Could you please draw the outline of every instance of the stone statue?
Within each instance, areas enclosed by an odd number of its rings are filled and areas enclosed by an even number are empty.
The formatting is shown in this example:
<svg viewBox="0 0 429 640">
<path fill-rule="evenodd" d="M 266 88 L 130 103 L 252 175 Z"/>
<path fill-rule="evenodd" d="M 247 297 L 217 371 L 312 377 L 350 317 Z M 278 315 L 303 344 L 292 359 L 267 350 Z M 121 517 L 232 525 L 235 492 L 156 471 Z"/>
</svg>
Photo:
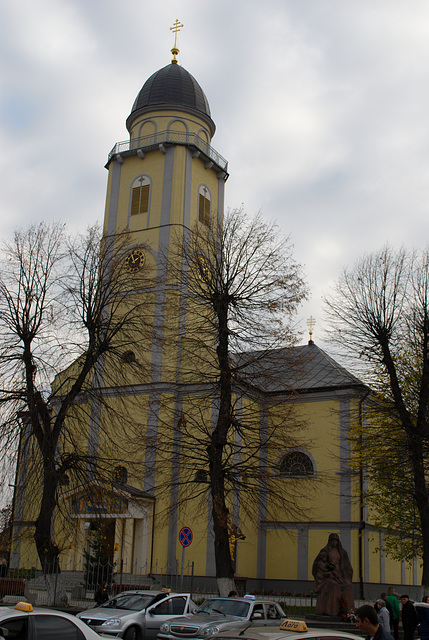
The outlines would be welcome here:
<svg viewBox="0 0 429 640">
<path fill-rule="evenodd" d="M 315 581 L 315 591 L 317 595 L 316 614 L 323 615 L 338 616 L 342 612 L 342 608 L 341 598 L 343 598 L 347 611 L 354 608 L 354 604 L 352 590 L 352 580 L 353 570 L 347 553 L 342 547 L 338 534 L 332 533 L 329 536 L 327 545 L 320 551 L 314 561 L 312 571 Z"/>
</svg>

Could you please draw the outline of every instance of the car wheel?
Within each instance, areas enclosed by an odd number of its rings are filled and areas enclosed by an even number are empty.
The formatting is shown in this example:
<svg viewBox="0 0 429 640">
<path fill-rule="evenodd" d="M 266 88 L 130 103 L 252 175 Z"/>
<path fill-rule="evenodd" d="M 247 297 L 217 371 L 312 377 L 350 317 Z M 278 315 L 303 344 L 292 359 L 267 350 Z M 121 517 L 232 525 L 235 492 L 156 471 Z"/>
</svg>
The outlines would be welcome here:
<svg viewBox="0 0 429 640">
<path fill-rule="evenodd" d="M 130 626 L 126 631 L 123 637 L 124 639 L 125 640 L 141 640 L 142 636 L 141 632 L 139 628 L 135 626 Z"/>
</svg>

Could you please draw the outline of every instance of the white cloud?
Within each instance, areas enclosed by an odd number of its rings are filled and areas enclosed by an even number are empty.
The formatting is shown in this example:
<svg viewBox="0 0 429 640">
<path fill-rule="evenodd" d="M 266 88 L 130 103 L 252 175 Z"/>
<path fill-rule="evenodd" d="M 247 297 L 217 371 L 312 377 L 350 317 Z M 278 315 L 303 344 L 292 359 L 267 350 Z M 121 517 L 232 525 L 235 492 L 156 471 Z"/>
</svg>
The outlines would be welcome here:
<svg viewBox="0 0 429 640">
<path fill-rule="evenodd" d="M 239 206 L 243 201 L 250 213 L 262 209 L 265 216 L 276 219 L 286 234 L 292 232 L 297 258 L 305 264 L 314 299 L 303 309 L 303 319 L 311 313 L 316 317 L 315 339 L 319 340 L 321 327 L 320 296 L 347 263 L 387 242 L 423 247 L 429 236 L 427 205 L 429 193 L 429 85 L 427 76 L 429 5 L 425 0 L 359 0 L 268 0 L 262 5 L 254 0 L 206 2 L 185 0 L 179 5 L 168 0 L 156 4 L 137 0 L 26 0 L 2 3 L 0 10 L 2 37 L 0 41 L 0 169 L 3 180 L 0 195 L 1 233 L 8 236 L 14 226 L 41 219 L 61 219 L 80 229 L 103 216 L 107 175 L 103 167 L 112 144 L 126 138 L 125 120 L 139 90 L 150 74 L 170 62 L 173 39 L 169 28 L 177 17 L 186 25 L 179 34 L 180 62 L 199 81 L 209 100 L 217 131 L 212 145 L 229 160 L 230 176 L 226 189 L 226 205 Z"/>
</svg>

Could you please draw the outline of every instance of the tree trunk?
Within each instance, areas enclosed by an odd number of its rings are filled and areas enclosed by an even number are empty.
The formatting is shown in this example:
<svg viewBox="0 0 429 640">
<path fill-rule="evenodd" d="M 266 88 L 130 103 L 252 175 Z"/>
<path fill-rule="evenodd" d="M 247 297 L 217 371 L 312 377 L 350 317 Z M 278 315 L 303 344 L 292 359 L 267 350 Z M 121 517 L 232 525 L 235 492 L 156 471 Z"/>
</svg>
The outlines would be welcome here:
<svg viewBox="0 0 429 640">
<path fill-rule="evenodd" d="M 38 555 L 41 563 L 41 567 L 45 578 L 48 596 L 48 606 L 54 606 L 60 604 L 67 605 L 67 596 L 62 583 L 61 573 L 59 563 L 59 557 L 60 551 L 57 545 L 52 541 L 52 533 L 56 501 L 57 482 L 54 464 L 53 465 L 54 456 L 46 456 L 45 461 L 42 498 L 39 515 L 35 524 L 35 529 L 34 538 Z"/>
<path fill-rule="evenodd" d="M 232 380 L 229 363 L 227 319 L 227 303 L 220 302 L 217 310 L 219 339 L 217 351 L 220 375 L 219 408 L 216 427 L 213 431 L 210 444 L 208 449 L 212 503 L 212 511 L 215 547 L 216 576 L 220 595 L 228 595 L 229 591 L 235 589 L 234 573 L 229 544 L 228 517 L 228 510 L 225 499 L 225 478 L 223 466 L 223 455 L 229 430 L 232 424 L 231 414 Z"/>
<path fill-rule="evenodd" d="M 222 597 L 227 597 L 231 591 L 236 591 L 236 587 L 234 579 L 228 578 L 217 578 L 217 583 L 219 594 Z"/>
<path fill-rule="evenodd" d="M 422 541 L 422 584 L 426 591 L 429 586 L 429 506 L 428 493 L 424 468 L 425 468 L 423 456 L 423 443 L 420 437 L 414 435 L 408 438 L 411 457 L 414 485 L 414 492 L 416 504 L 419 514 L 421 527 Z"/>
<path fill-rule="evenodd" d="M 422 375 L 421 390 L 419 397 L 419 407 L 415 424 L 404 401 L 401 387 L 399 383 L 396 369 L 387 340 L 381 341 L 384 359 L 383 361 L 389 376 L 391 389 L 395 408 L 408 441 L 408 450 L 411 461 L 413 484 L 412 491 L 420 518 L 422 542 L 422 584 L 425 588 L 429 587 L 429 495 L 425 471 L 424 451 L 425 449 L 422 434 L 426 434 L 427 429 L 426 422 L 429 374 L 426 364 Z M 428 351 L 425 347 L 425 356 Z"/>
</svg>

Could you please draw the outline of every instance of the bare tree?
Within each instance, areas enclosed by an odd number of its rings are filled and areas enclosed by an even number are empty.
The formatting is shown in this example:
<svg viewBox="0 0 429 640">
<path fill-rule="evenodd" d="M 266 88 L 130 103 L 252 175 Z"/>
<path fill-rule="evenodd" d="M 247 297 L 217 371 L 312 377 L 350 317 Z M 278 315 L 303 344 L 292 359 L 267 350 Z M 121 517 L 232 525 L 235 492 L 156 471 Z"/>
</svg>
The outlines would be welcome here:
<svg viewBox="0 0 429 640">
<path fill-rule="evenodd" d="M 176 285 L 178 314 L 181 320 L 177 337 L 177 322 L 171 328 L 171 340 L 177 342 L 180 359 L 180 383 L 188 385 L 182 393 L 183 401 L 175 404 L 174 431 L 166 421 L 161 440 L 165 445 L 165 456 L 174 451 L 181 471 L 171 478 L 175 495 L 189 500 L 210 495 L 217 580 L 220 593 L 225 596 L 234 586 L 234 570 L 230 543 L 237 535 L 237 524 L 231 511 L 234 494 L 240 497 L 240 508 L 247 508 L 253 519 L 260 503 L 266 516 L 269 502 L 274 506 L 276 497 L 292 512 L 296 512 L 296 504 L 277 486 L 269 463 L 274 451 L 280 452 L 296 443 L 296 436 L 285 426 L 291 417 L 290 394 L 284 383 L 290 352 L 286 347 L 292 344 L 294 335 L 291 318 L 306 293 L 300 266 L 293 260 L 291 240 L 280 237 L 275 225 L 265 223 L 260 216 L 249 218 L 242 210 L 229 212 L 216 232 L 201 225 L 178 241 L 177 254 L 168 261 L 168 273 Z M 157 456 L 162 457 L 162 448 L 158 442 Z"/>
<path fill-rule="evenodd" d="M 67 488 L 107 483 L 115 459 L 111 439 L 94 407 L 105 403 L 102 388 L 118 385 L 124 368 L 124 355 L 143 338 L 145 294 L 148 284 L 141 272 L 135 273 L 124 268 L 123 247 L 115 240 L 107 238 L 102 241 L 98 229 L 92 227 L 87 235 L 69 239 L 62 225 L 40 225 L 15 233 L 13 241 L 5 246 L 0 276 L 0 406 L 3 418 L 1 429 L 1 455 L 6 470 L 12 452 L 16 451 L 20 440 L 20 456 L 26 451 L 26 475 L 28 486 L 20 489 L 29 497 L 33 482 L 35 519 L 34 540 L 52 602 L 54 579 L 58 583 L 60 545 L 55 541 L 53 524 L 56 511 L 62 506 L 61 494 Z M 83 436 L 91 418 L 97 441 L 96 447 Z M 119 422 L 127 430 L 133 425 L 126 417 Z M 123 460 L 123 451 L 117 453 L 118 461 Z"/>
<path fill-rule="evenodd" d="M 365 256 L 352 268 L 343 272 L 332 295 L 326 300 L 330 327 L 330 337 L 346 355 L 360 358 L 361 374 L 374 391 L 368 422 L 361 435 L 361 445 L 366 452 L 361 459 L 373 484 L 374 496 L 383 486 L 394 493 L 398 483 L 397 470 L 400 464 L 401 473 L 410 480 L 409 484 L 403 481 L 407 488 L 408 499 L 413 504 L 409 512 L 402 508 L 402 520 L 409 514 L 408 531 L 411 540 L 415 527 L 420 531 L 423 565 L 422 585 L 429 586 L 429 493 L 428 476 L 429 430 L 428 419 L 429 395 L 429 251 L 409 252 L 385 247 L 381 251 Z M 393 514 L 400 515 L 394 498 L 391 512 L 384 522 L 390 529 L 394 547 L 404 529 L 404 522 L 393 521 Z M 377 446 L 384 440 L 382 457 L 377 455 Z M 374 455 L 372 463 L 368 464 L 372 451 Z M 379 513 L 384 512 L 379 503 Z M 408 546 L 415 550 L 415 543 Z"/>
</svg>

